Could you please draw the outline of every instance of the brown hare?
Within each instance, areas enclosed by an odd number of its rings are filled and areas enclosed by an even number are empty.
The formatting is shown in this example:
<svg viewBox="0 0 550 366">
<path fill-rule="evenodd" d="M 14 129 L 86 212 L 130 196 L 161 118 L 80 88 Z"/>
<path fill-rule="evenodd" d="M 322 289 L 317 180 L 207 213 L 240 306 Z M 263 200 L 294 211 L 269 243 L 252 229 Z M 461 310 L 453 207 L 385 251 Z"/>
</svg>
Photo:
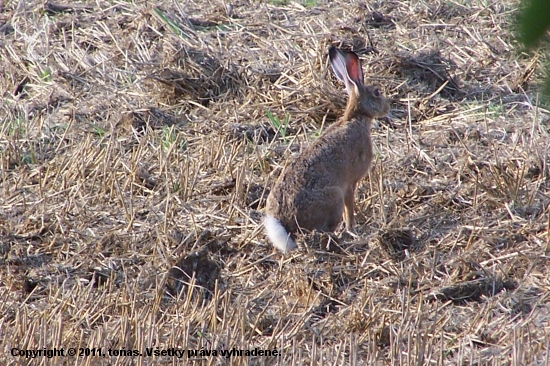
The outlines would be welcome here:
<svg viewBox="0 0 550 366">
<path fill-rule="evenodd" d="M 296 158 L 287 165 L 268 196 L 264 224 L 269 238 L 277 249 L 285 252 L 298 248 L 292 236 L 301 228 L 326 232 L 333 232 L 338 226 L 344 215 L 347 230 L 352 230 L 354 223 L 354 197 L 358 182 L 368 173 L 373 157 L 373 147 L 371 137 L 371 126 L 373 118 L 385 116 L 389 112 L 390 106 L 389 101 L 375 88 L 364 85 L 360 60 L 354 52 L 344 53 L 332 45 L 329 50 L 329 56 L 332 68 L 338 79 L 344 83 L 348 94 L 347 106 L 343 117 L 331 126 Z"/>
</svg>

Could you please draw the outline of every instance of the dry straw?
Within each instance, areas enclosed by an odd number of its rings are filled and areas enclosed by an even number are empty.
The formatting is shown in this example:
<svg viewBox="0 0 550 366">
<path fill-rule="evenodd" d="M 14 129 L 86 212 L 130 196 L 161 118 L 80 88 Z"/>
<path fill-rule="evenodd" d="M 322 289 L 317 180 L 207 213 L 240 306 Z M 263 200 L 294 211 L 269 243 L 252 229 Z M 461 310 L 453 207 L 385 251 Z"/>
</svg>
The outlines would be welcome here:
<svg viewBox="0 0 550 366">
<path fill-rule="evenodd" d="M 0 10 L 0 364 L 27 364 L 26 360 L 11 355 L 11 349 L 90 347 L 144 351 L 148 347 L 216 350 L 277 349 L 282 356 L 219 357 L 197 356 L 196 365 L 320 364 L 333 365 L 539 365 L 548 364 L 550 338 L 548 252 L 550 248 L 549 113 L 536 94 L 544 53 L 522 54 L 512 34 L 517 1 L 272 1 L 96 1 L 75 4 L 34 1 L 1 1 Z M 367 83 L 377 85 L 393 99 L 391 119 L 381 120 L 372 132 L 377 153 L 372 172 L 358 187 L 357 237 L 308 233 L 298 240 L 303 248 L 287 257 L 273 250 L 260 227 L 265 198 L 288 158 L 308 144 L 342 113 L 345 96 L 342 86 L 330 75 L 326 52 L 331 43 L 360 53 Z M 35 359 L 28 364 L 90 365 L 177 364 L 171 356 Z M 283 137 L 267 115 L 289 123 Z"/>
</svg>

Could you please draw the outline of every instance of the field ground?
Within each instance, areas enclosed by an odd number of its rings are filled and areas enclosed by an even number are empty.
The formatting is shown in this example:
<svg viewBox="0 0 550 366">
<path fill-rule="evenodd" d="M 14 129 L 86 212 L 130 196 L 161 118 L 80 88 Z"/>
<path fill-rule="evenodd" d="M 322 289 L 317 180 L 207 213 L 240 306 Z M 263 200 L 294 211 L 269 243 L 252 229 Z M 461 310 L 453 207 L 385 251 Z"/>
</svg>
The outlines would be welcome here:
<svg viewBox="0 0 550 366">
<path fill-rule="evenodd" d="M 519 3 L 515 1 L 340 1 L 310 0 L 232 1 L 90 1 L 74 3 L 0 0 L 0 364 L 87 365 L 179 364 L 208 365 L 547 365 L 550 358 L 550 280 L 548 263 L 550 246 L 550 114 L 535 91 L 543 78 L 544 53 L 521 52 L 512 30 Z M 359 185 L 356 237 L 340 233 L 330 236 L 310 232 L 299 238 L 300 250 L 283 256 L 267 242 L 260 221 L 268 192 L 286 162 L 339 117 L 346 102 L 343 86 L 332 76 L 326 54 L 331 43 L 357 52 L 361 57 L 367 84 L 376 84 L 393 100 L 391 117 L 379 120 L 372 131 L 377 155 L 371 174 Z M 22 350 L 79 347 L 134 350 L 178 348 L 185 350 L 277 349 L 281 356 L 185 356 L 183 361 L 171 356 L 66 357 L 26 359 L 10 355 L 14 347 Z"/>
</svg>

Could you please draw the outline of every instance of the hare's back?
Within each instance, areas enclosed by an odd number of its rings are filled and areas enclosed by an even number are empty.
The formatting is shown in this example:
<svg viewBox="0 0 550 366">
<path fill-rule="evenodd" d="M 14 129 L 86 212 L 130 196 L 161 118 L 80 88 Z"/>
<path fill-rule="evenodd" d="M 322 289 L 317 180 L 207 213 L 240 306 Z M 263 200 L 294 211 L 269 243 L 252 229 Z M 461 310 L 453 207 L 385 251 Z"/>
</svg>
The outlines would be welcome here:
<svg viewBox="0 0 550 366">
<path fill-rule="evenodd" d="M 368 136 L 364 136 L 358 131 L 353 131 L 347 128 L 338 128 L 331 131 L 327 134 L 322 135 L 302 152 L 288 167 L 287 171 L 288 175 L 287 179 L 294 181 L 294 183 L 307 189 L 312 189 L 323 188 L 329 186 L 341 186 L 354 175 L 361 167 L 356 163 L 358 162 L 362 165 L 360 161 L 366 159 L 360 155 L 366 155 L 367 159 L 371 154 L 370 149 L 370 145 L 366 143 Z"/>
</svg>

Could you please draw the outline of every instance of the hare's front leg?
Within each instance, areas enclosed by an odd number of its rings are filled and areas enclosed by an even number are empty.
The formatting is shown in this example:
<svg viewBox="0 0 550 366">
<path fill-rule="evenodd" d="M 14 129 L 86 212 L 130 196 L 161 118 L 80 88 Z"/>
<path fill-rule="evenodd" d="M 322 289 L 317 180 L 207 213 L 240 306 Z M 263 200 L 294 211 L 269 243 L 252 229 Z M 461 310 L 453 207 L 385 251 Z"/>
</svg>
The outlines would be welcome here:
<svg viewBox="0 0 550 366">
<path fill-rule="evenodd" d="M 355 223 L 354 218 L 354 198 L 357 184 L 356 183 L 348 187 L 344 195 L 345 217 L 346 229 L 351 232 L 353 231 L 354 223 Z"/>
</svg>

